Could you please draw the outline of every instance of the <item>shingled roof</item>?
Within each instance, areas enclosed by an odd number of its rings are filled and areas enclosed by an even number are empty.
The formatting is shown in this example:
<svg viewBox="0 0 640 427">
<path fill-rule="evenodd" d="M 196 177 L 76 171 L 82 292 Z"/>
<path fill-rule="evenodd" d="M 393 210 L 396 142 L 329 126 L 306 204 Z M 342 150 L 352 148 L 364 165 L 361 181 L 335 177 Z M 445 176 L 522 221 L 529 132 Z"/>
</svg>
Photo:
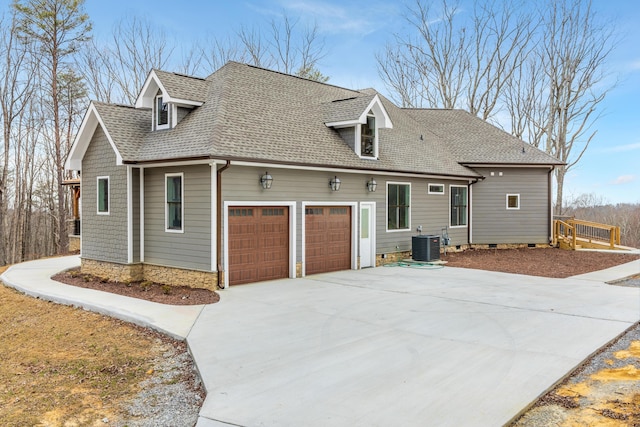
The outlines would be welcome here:
<svg viewBox="0 0 640 427">
<path fill-rule="evenodd" d="M 444 111 L 440 115 L 421 110 L 416 111 L 400 109 L 374 90 L 356 91 L 239 63 L 230 62 L 204 80 L 178 74 L 154 71 L 171 97 L 202 102 L 201 106 L 194 108 L 174 129 L 151 131 L 151 110 L 94 103 L 124 162 L 132 164 L 203 158 L 355 169 L 475 178 L 478 173 L 459 163 L 488 162 L 559 164 L 556 160 L 531 147 L 522 155 L 523 142 L 462 111 Z M 393 129 L 379 129 L 377 159 L 361 159 L 341 137 L 337 130 L 324 123 L 355 120 L 377 95 L 393 125 Z"/>
<path fill-rule="evenodd" d="M 209 85 L 205 79 L 197 77 L 188 76 L 181 74 L 157 70 L 153 70 L 158 78 L 171 98 L 201 102 L 205 102 L 207 91 Z"/>
<path fill-rule="evenodd" d="M 412 116 L 440 138 L 446 141 L 449 149 L 458 161 L 463 164 L 500 164 L 559 165 L 564 164 L 555 158 L 500 129 L 463 110 L 429 109 L 402 109 L 408 114 Z"/>
</svg>

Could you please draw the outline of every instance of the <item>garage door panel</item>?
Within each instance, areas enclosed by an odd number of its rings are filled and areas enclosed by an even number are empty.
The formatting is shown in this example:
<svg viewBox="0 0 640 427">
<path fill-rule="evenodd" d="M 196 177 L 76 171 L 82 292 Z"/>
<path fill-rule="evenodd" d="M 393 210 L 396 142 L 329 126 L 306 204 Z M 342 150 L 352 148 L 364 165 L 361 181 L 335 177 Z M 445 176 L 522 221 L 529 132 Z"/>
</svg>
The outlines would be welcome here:
<svg viewBox="0 0 640 427">
<path fill-rule="evenodd" d="M 306 207 L 305 212 L 305 266 L 306 274 L 312 274 L 349 269 L 351 268 L 351 207 Z"/>
<path fill-rule="evenodd" d="M 289 277 L 289 214 L 288 207 L 234 207 L 229 209 L 229 281 L 230 285 Z"/>
</svg>

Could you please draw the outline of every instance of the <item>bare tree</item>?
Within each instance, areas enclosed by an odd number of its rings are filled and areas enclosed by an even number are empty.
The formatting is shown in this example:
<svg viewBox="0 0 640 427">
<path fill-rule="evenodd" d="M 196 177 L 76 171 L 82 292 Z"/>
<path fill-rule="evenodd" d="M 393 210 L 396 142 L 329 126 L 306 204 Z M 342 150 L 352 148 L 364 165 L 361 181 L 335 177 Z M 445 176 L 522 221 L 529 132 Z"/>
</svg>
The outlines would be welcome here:
<svg viewBox="0 0 640 427">
<path fill-rule="evenodd" d="M 65 144 L 60 118 L 61 104 L 58 74 L 64 67 L 65 61 L 78 51 L 80 45 L 88 40 L 91 27 L 88 16 L 83 12 L 83 0 L 25 0 L 21 2 L 16 0 L 13 5 L 17 13 L 18 27 L 23 36 L 31 38 L 38 50 L 42 64 L 46 71 L 44 78 L 51 104 L 53 117 L 53 133 L 54 155 L 56 169 L 55 173 L 57 190 L 57 210 L 58 220 L 54 231 L 57 235 L 57 251 L 62 252 L 66 250 L 68 237 L 66 231 L 66 220 L 67 214 L 65 205 L 66 195 L 66 190 L 63 186 L 63 167 L 66 156 L 64 150 Z"/>
<path fill-rule="evenodd" d="M 417 36 L 396 36 L 396 43 L 377 56 L 380 75 L 393 94 L 393 98 L 405 107 L 463 108 L 486 120 L 491 120 L 496 112 L 505 109 L 510 115 L 512 133 L 567 164 L 556 169 L 556 210 L 561 213 L 564 176 L 581 158 L 595 134 L 593 126 L 599 115 L 598 108 L 612 86 L 606 79 L 605 62 L 613 49 L 614 29 L 598 23 L 590 0 L 550 0 L 534 13 L 511 0 L 477 1 L 470 16 L 453 0 L 441 0 L 439 14 L 425 1 L 416 0 L 406 19 Z"/>
<path fill-rule="evenodd" d="M 562 212 L 563 202 L 563 183 L 567 172 L 579 162 L 596 133 L 593 126 L 599 116 L 598 107 L 614 85 L 606 82 L 605 62 L 613 50 L 614 42 L 613 29 L 597 22 L 590 0 L 565 0 L 561 1 L 550 1 L 543 23 L 543 38 L 539 55 L 540 64 L 546 76 L 548 102 L 547 109 L 548 118 L 544 127 L 546 135 L 544 145 L 545 151 L 567 164 L 556 169 L 557 190 L 556 195 L 556 212 Z"/>
<path fill-rule="evenodd" d="M 168 41 L 168 37 L 163 29 L 156 27 L 146 19 L 131 16 L 122 19 L 114 26 L 110 43 L 102 47 L 96 41 L 86 46 L 82 53 L 79 63 L 82 73 L 87 78 L 92 97 L 100 101 L 133 104 L 137 97 L 138 93 L 151 69 L 163 69 L 168 64 L 175 49 Z"/>
<path fill-rule="evenodd" d="M 4 19 L 0 19 L 0 52 L 2 56 L 0 86 L 0 105 L 1 111 L 3 148 L 0 153 L 2 160 L 0 174 L 0 235 L 5 236 L 0 242 L 0 265 L 15 261 L 10 255 L 9 250 L 10 221 L 8 217 L 9 199 L 9 182 L 10 172 L 15 176 L 19 172 L 15 166 L 16 160 L 14 156 L 13 161 L 14 170 L 10 171 L 10 165 L 12 142 L 14 131 L 14 124 L 26 107 L 32 92 L 33 73 L 26 69 L 29 65 L 26 54 L 27 46 L 19 41 L 17 36 L 15 12 L 9 19 L 6 25 Z"/>
</svg>

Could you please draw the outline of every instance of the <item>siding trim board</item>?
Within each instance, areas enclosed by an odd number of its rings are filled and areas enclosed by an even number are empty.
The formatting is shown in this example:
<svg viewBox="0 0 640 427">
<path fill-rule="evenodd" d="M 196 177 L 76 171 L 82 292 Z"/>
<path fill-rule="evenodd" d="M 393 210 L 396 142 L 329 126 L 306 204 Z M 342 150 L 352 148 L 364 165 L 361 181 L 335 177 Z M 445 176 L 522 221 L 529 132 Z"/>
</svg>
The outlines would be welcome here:
<svg viewBox="0 0 640 427">
<path fill-rule="evenodd" d="M 140 262 L 144 264 L 144 247 L 145 235 L 144 231 L 145 227 L 144 219 L 145 213 L 145 194 L 144 190 L 145 186 L 144 177 L 144 168 L 139 168 L 139 184 L 140 188 L 139 192 L 140 202 Z"/>
<path fill-rule="evenodd" d="M 357 221 L 358 214 L 357 212 L 358 202 L 326 201 L 302 201 L 301 206 L 302 217 L 301 224 L 301 243 L 302 277 L 306 277 L 306 246 L 305 242 L 306 238 L 306 230 L 305 211 L 307 206 L 347 206 L 351 207 L 351 268 L 352 270 L 357 268 L 357 251 L 358 245 L 357 238 L 358 234 Z"/>
<path fill-rule="evenodd" d="M 215 162 L 209 163 L 210 171 L 211 205 L 210 203 L 211 215 L 211 271 L 217 271 L 217 238 L 218 240 L 217 231 L 218 233 L 217 226 L 217 164 Z"/>
<path fill-rule="evenodd" d="M 296 201 L 223 201 L 223 235 L 224 243 L 223 247 L 224 261 L 224 271 L 228 273 L 229 269 L 229 216 L 228 218 L 229 207 L 238 206 L 256 206 L 260 207 L 269 206 L 288 206 L 289 210 L 289 278 L 296 278 Z M 224 280 L 223 289 L 229 288 L 229 274 L 224 274 Z"/>
<path fill-rule="evenodd" d="M 133 241 L 133 207 L 134 209 L 133 200 L 133 189 L 132 166 L 127 165 L 127 173 L 126 177 L 127 183 L 127 259 L 129 264 L 133 263 L 134 254 Z"/>
</svg>

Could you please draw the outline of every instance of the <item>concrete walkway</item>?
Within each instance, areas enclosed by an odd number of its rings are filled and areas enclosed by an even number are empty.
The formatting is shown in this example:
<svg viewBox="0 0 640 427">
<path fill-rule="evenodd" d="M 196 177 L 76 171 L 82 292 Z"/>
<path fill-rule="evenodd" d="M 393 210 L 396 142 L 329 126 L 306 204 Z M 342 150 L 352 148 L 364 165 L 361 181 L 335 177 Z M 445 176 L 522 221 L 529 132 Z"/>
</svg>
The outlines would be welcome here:
<svg viewBox="0 0 640 427">
<path fill-rule="evenodd" d="M 61 271 L 80 266 L 80 260 L 78 256 L 70 256 L 43 259 L 23 263 L 12 266 L 0 276 L 0 280 L 7 285 L 27 294 L 41 299 L 79 307 L 157 330 L 178 339 L 186 339 L 194 323 L 204 307 L 203 305 L 191 306 L 174 306 L 155 303 L 133 298 L 95 290 L 75 287 L 51 280 L 51 276 Z"/>
<path fill-rule="evenodd" d="M 222 292 L 220 303 L 202 307 L 173 307 L 57 284 L 47 279 L 52 273 L 78 264 L 76 256 L 21 264 L 11 267 L 0 279 L 27 293 L 63 303 L 77 305 L 158 329 L 177 337 L 186 337 L 208 393 L 200 414 L 198 427 L 234 425 L 247 426 L 385 426 L 389 425 L 488 426 L 503 425 L 588 356 L 640 319 L 640 289 L 607 285 L 603 282 L 640 273 L 640 261 L 569 279 L 554 279 L 454 268 L 427 270 L 395 267 L 348 271 L 234 287 Z"/>
</svg>

